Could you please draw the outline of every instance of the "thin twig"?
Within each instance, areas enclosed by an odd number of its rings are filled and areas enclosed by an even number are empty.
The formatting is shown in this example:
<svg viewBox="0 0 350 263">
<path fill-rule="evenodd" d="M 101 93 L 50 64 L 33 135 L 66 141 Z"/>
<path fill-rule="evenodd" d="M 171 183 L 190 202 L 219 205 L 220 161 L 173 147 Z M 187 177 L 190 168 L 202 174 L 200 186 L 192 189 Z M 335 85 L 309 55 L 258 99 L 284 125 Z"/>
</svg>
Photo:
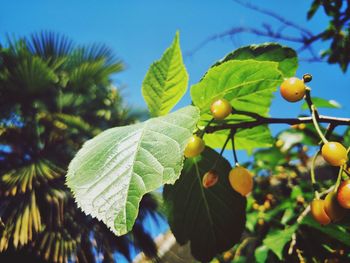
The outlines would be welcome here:
<svg viewBox="0 0 350 263">
<path fill-rule="evenodd" d="M 280 14 L 275 13 L 270 10 L 264 9 L 258 6 L 244 1 L 238 0 L 232 0 L 235 2 L 245 7 L 258 12 L 262 14 L 264 14 L 272 18 L 277 20 L 286 26 L 288 26 L 296 29 L 306 34 L 311 37 L 312 35 L 313 37 L 313 33 L 307 29 L 289 20 L 288 21 L 285 17 L 278 15 Z"/>
</svg>

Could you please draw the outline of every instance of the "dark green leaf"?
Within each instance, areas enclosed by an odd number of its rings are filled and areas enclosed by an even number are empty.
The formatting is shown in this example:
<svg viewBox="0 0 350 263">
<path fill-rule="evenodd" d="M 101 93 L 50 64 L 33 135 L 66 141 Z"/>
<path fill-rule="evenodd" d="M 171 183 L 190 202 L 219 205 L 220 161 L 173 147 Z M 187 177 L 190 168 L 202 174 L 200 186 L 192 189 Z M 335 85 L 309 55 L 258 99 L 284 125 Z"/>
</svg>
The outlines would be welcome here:
<svg viewBox="0 0 350 263">
<path fill-rule="evenodd" d="M 332 224 L 325 226 L 320 225 L 319 223 L 314 220 L 311 216 L 306 216 L 302 222 L 302 224 L 306 225 L 318 230 L 326 235 L 331 237 L 341 242 L 347 246 L 350 246 L 350 236 L 347 230 L 341 226 L 340 225 Z"/>
<path fill-rule="evenodd" d="M 168 209 L 168 218 L 171 229 L 177 240 L 182 245 L 190 241 L 191 251 L 195 258 L 202 261 L 208 261 L 218 253 L 222 252 L 228 249 L 238 242 L 245 225 L 245 215 L 246 199 L 232 189 L 229 184 L 228 175 L 231 168 L 230 164 L 216 152 L 208 147 L 199 158 L 192 159 L 187 159 L 183 170 L 179 180 L 173 185 L 165 185 L 164 192 L 165 203 Z M 202 183 L 202 177 L 208 170 L 212 168 L 216 158 L 220 158 L 216 170 L 219 176 L 217 184 L 207 189 L 203 188 Z"/>
<path fill-rule="evenodd" d="M 278 62 L 278 68 L 282 73 L 284 77 L 291 77 L 295 75 L 298 65 L 298 60 L 296 52 L 292 49 L 288 47 L 275 43 L 264 43 L 264 44 L 244 46 L 228 54 L 225 58 L 213 65 L 217 66 L 227 61 L 232 60 L 244 60 L 253 59 L 259 61 L 269 61 Z"/>
<path fill-rule="evenodd" d="M 308 20 L 312 18 L 317 11 L 321 4 L 321 0 L 314 0 L 309 10 L 308 9 L 307 18 Z"/>
</svg>

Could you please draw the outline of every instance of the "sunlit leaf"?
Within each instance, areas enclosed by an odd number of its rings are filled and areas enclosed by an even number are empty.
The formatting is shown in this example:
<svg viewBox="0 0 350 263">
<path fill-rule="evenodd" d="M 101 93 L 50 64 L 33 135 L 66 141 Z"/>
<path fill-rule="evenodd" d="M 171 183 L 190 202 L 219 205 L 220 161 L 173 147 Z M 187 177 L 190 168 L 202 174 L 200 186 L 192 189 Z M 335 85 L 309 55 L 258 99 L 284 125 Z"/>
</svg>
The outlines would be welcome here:
<svg viewBox="0 0 350 263">
<path fill-rule="evenodd" d="M 166 50 L 161 59 L 153 63 L 150 67 L 146 75 L 142 85 L 142 93 L 152 116 L 159 116 L 167 114 L 170 111 L 186 92 L 188 83 L 188 75 L 185 67 L 183 63 L 179 40 L 179 33 L 177 32 L 174 40 L 171 46 Z"/>
<path fill-rule="evenodd" d="M 285 229 L 281 230 L 277 230 L 271 231 L 263 241 L 263 244 L 270 249 L 277 255 L 280 260 L 282 260 L 283 256 L 283 250 L 285 246 L 291 239 L 298 226 L 296 225 L 292 225 L 294 226 L 290 226 Z"/>
<path fill-rule="evenodd" d="M 72 190 L 78 204 L 84 212 L 102 220 L 116 235 L 122 235 L 131 230 L 138 213 L 139 203 L 143 195 L 167 183 L 174 183 L 179 176 L 183 165 L 183 154 L 185 146 L 193 131 L 198 120 L 199 114 L 197 107 L 189 106 L 165 116 L 151 119 L 145 122 L 127 126 L 109 129 L 87 142 L 70 163 L 67 176 L 67 184 Z"/>
</svg>

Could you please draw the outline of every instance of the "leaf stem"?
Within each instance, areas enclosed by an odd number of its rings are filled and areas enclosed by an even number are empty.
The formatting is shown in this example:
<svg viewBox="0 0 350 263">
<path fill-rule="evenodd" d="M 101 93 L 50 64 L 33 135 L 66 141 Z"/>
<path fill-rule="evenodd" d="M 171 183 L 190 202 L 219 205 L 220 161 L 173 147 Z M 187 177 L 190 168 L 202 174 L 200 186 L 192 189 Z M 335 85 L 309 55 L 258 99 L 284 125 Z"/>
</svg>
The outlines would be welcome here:
<svg viewBox="0 0 350 263">
<path fill-rule="evenodd" d="M 328 142 L 328 141 L 323 134 L 318 123 L 317 118 L 317 111 L 314 105 L 311 105 L 311 113 L 313 124 L 317 132 L 321 139 L 324 144 Z"/>
<path fill-rule="evenodd" d="M 339 169 L 337 180 L 334 188 L 334 192 L 337 192 L 338 189 L 340 184 L 344 168 L 344 165 L 342 165 Z"/>
<path fill-rule="evenodd" d="M 218 157 L 215 162 L 212 169 L 214 170 L 215 169 L 217 164 L 225 149 L 227 144 L 231 137 L 231 135 L 230 133 L 227 137 L 227 139 L 226 139 L 222 148 L 220 152 Z"/>
<path fill-rule="evenodd" d="M 234 161 L 236 166 L 240 166 L 239 165 L 238 159 L 235 147 L 234 136 L 236 132 L 236 130 L 232 129 L 234 130 L 231 130 L 230 136 L 231 138 L 232 148 Z"/>
<path fill-rule="evenodd" d="M 316 187 L 315 170 L 315 164 L 318 154 L 319 156 L 320 151 L 317 151 L 315 155 L 313 156 L 311 164 L 311 168 L 310 175 L 313 188 L 314 187 L 316 199 L 319 199 L 319 194 L 317 189 L 315 189 Z"/>
</svg>

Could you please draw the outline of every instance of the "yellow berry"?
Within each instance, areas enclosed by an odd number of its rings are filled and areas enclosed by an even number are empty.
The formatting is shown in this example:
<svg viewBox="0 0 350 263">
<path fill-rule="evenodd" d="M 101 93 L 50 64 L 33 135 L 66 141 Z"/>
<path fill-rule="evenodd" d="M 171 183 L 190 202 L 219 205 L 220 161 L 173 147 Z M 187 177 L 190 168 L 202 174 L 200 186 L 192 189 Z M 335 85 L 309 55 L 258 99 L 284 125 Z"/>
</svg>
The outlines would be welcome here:
<svg viewBox="0 0 350 263">
<path fill-rule="evenodd" d="M 210 109 L 214 119 L 218 120 L 222 120 L 224 119 L 231 114 L 232 110 L 232 107 L 229 102 L 225 99 L 220 99 L 215 101 L 211 104 L 211 105 Z"/>
<path fill-rule="evenodd" d="M 199 137 L 195 135 L 193 135 L 189 140 L 184 152 L 185 157 L 189 158 L 197 156 L 204 150 L 205 146 L 205 144 L 203 140 Z"/>
<path fill-rule="evenodd" d="M 284 145 L 284 141 L 280 139 L 278 139 L 275 144 L 276 147 L 279 148 L 283 146 Z"/>
<path fill-rule="evenodd" d="M 347 154 L 345 147 L 341 144 L 337 142 L 328 142 L 323 145 L 321 150 L 323 158 L 331 165 L 334 166 L 340 166 L 346 163 L 348 159 Z"/>
</svg>

